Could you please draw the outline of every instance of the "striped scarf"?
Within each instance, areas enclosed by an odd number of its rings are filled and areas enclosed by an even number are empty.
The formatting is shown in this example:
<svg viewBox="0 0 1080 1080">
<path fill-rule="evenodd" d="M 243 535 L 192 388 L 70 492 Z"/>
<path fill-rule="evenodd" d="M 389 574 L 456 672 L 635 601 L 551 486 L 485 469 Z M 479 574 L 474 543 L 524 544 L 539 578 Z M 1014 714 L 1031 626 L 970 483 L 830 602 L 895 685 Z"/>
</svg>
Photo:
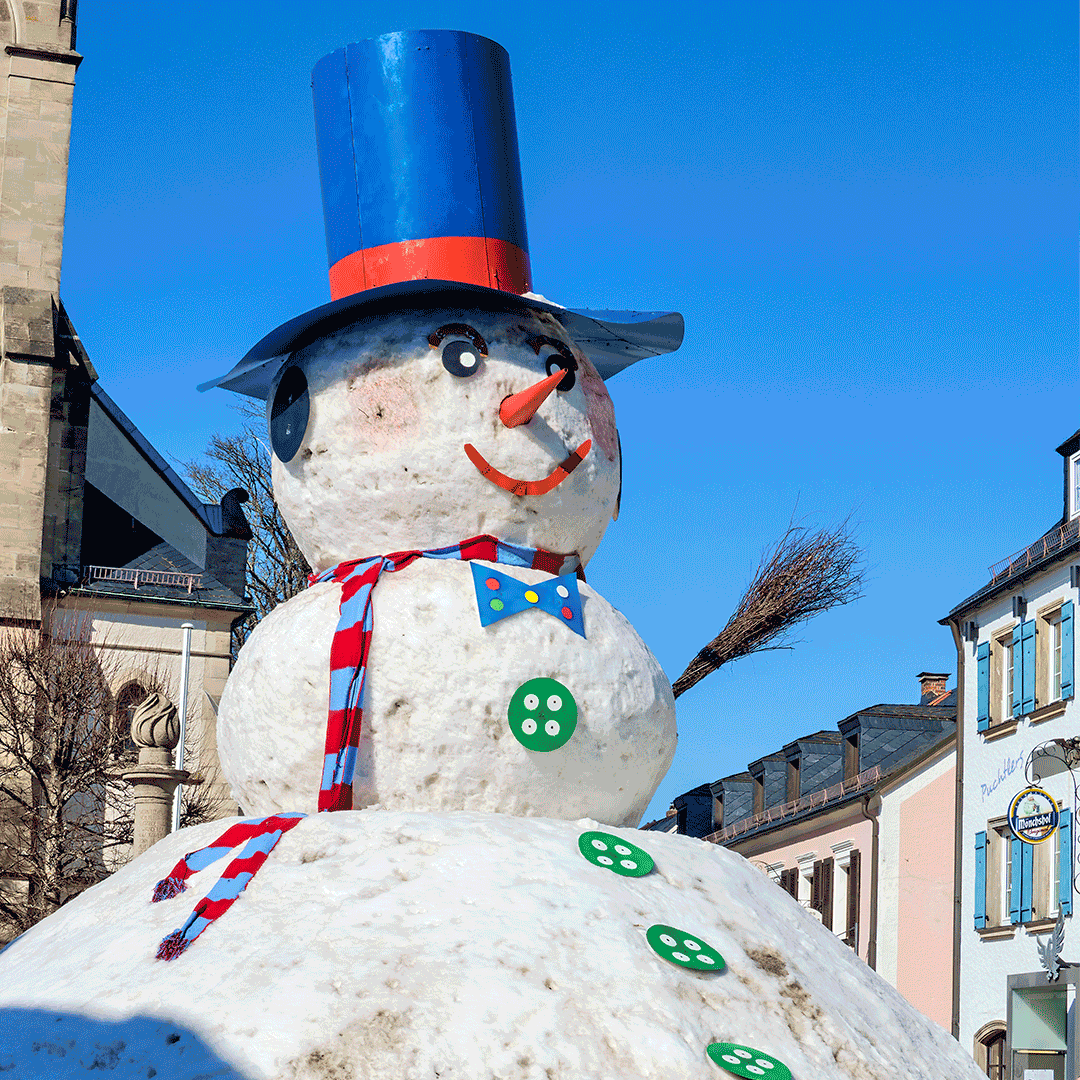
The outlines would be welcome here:
<svg viewBox="0 0 1080 1080">
<path fill-rule="evenodd" d="M 480 560 L 543 570 L 556 576 L 576 571 L 582 577 L 580 558 L 575 554 L 565 556 L 503 542 L 490 535 L 481 535 L 444 548 L 408 551 L 346 562 L 309 578 L 309 585 L 331 580 L 342 584 L 338 623 L 331 646 L 329 710 L 318 808 L 320 812 L 352 809 L 353 784 L 362 720 L 363 693 L 373 628 L 372 592 L 382 573 L 402 570 L 418 559 Z M 239 822 L 225 831 L 212 845 L 186 855 L 155 888 L 152 902 L 169 899 L 186 890 L 189 877 L 223 857 L 242 842 L 245 846 L 183 926 L 166 936 L 159 945 L 157 959 L 171 960 L 183 953 L 190 944 L 234 903 L 284 834 L 307 815 L 299 813 L 285 813 Z"/>
</svg>

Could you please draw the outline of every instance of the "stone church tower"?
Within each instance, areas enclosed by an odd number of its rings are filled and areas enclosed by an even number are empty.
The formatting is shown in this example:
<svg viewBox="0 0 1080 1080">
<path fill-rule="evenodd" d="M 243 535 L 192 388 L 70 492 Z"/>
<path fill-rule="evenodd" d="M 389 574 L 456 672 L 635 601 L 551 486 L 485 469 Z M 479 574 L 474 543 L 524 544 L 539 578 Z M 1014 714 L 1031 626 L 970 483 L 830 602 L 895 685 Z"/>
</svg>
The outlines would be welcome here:
<svg viewBox="0 0 1080 1080">
<path fill-rule="evenodd" d="M 3 148 L 0 164 L 0 621 L 40 618 L 41 578 L 52 578 L 55 567 L 76 566 L 80 563 L 81 515 L 89 384 L 95 376 L 59 303 L 68 158 L 75 73 L 82 57 L 75 50 L 76 0 L 0 0 L 0 136 Z"/>
</svg>

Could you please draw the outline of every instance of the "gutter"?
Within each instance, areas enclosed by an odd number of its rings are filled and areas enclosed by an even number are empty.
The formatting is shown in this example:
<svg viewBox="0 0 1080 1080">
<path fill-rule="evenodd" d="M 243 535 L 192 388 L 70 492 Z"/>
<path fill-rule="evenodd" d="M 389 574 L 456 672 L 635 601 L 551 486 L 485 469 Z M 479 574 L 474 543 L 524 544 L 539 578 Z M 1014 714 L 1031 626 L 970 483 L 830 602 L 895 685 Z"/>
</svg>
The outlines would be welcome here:
<svg viewBox="0 0 1080 1080">
<path fill-rule="evenodd" d="M 956 776 L 954 818 L 954 888 L 953 911 L 952 974 L 952 1006 L 951 1031 L 954 1038 L 959 1040 L 960 1028 L 960 959 L 962 919 L 963 797 L 964 773 L 963 765 L 964 759 L 963 721 L 964 711 L 965 655 L 958 620 L 950 618 L 948 624 L 952 633 L 957 653 Z"/>
<path fill-rule="evenodd" d="M 882 803 L 876 791 L 867 794 L 861 801 L 861 808 L 864 818 L 872 822 L 872 837 L 869 934 L 867 950 L 867 964 L 871 969 L 876 970 L 876 956 L 878 913 L 879 843 L 879 816 Z"/>
<path fill-rule="evenodd" d="M 144 603 L 148 602 L 175 605 L 220 611 L 233 611 L 238 613 L 236 621 L 256 611 L 255 606 L 214 603 L 206 601 L 164 597 L 139 593 L 104 592 L 78 587 L 70 590 L 63 595 L 102 599 L 132 600 Z"/>
</svg>

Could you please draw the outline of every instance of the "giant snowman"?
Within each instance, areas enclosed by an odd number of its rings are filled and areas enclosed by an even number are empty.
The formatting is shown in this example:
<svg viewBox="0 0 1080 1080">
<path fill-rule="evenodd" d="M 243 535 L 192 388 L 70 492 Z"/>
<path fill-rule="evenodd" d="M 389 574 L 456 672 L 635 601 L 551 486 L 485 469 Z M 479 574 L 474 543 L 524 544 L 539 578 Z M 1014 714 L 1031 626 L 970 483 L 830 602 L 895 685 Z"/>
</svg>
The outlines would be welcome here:
<svg viewBox="0 0 1080 1080">
<path fill-rule="evenodd" d="M 315 573 L 313 586 L 266 617 L 245 645 L 219 707 L 221 765 L 247 817 L 174 834 L 27 933 L 0 956 L 0 1072 L 6 1080 L 116 1070 L 126 1076 L 442 1080 L 692 1080 L 728 1076 L 807 1080 L 953 1080 L 980 1075 L 971 1059 L 772 882 L 734 853 L 694 839 L 633 830 L 676 749 L 673 692 L 655 659 L 623 616 L 584 581 L 584 568 L 618 509 L 622 460 L 606 379 L 634 361 L 677 349 L 683 332 L 679 315 L 568 311 L 532 293 L 507 53 L 493 42 L 467 33 L 423 30 L 353 44 L 319 61 L 313 83 L 333 301 L 270 333 L 218 384 L 266 400 L 276 500 Z"/>
</svg>

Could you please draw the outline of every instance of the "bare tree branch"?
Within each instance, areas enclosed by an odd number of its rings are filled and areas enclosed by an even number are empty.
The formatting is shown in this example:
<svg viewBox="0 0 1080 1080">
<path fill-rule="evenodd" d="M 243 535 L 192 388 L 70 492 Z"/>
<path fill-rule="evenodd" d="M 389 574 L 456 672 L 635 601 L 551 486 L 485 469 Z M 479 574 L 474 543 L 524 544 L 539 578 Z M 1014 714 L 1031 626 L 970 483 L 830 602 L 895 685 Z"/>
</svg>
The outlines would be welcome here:
<svg viewBox="0 0 1080 1080">
<path fill-rule="evenodd" d="M 856 545 L 849 517 L 834 528 L 811 532 L 792 521 L 779 541 L 764 553 L 753 578 L 731 617 L 718 635 L 697 654 L 672 686 L 676 697 L 728 662 L 762 651 L 791 648 L 795 643 L 786 637 L 795 626 L 834 607 L 851 602 L 862 595 L 864 569 L 861 549 Z"/>
<path fill-rule="evenodd" d="M 282 518 L 273 494 L 269 452 L 265 442 L 265 419 L 261 410 L 252 405 L 243 404 L 235 406 L 243 418 L 243 425 L 239 435 L 212 435 L 203 460 L 182 463 L 191 487 L 206 500 L 219 501 L 224 492 L 237 487 L 245 488 L 250 497 L 244 509 L 254 535 L 248 549 L 247 573 L 248 593 L 257 611 L 238 625 L 234 635 L 234 655 L 255 624 L 277 605 L 306 588 L 311 569 Z"/>
</svg>

